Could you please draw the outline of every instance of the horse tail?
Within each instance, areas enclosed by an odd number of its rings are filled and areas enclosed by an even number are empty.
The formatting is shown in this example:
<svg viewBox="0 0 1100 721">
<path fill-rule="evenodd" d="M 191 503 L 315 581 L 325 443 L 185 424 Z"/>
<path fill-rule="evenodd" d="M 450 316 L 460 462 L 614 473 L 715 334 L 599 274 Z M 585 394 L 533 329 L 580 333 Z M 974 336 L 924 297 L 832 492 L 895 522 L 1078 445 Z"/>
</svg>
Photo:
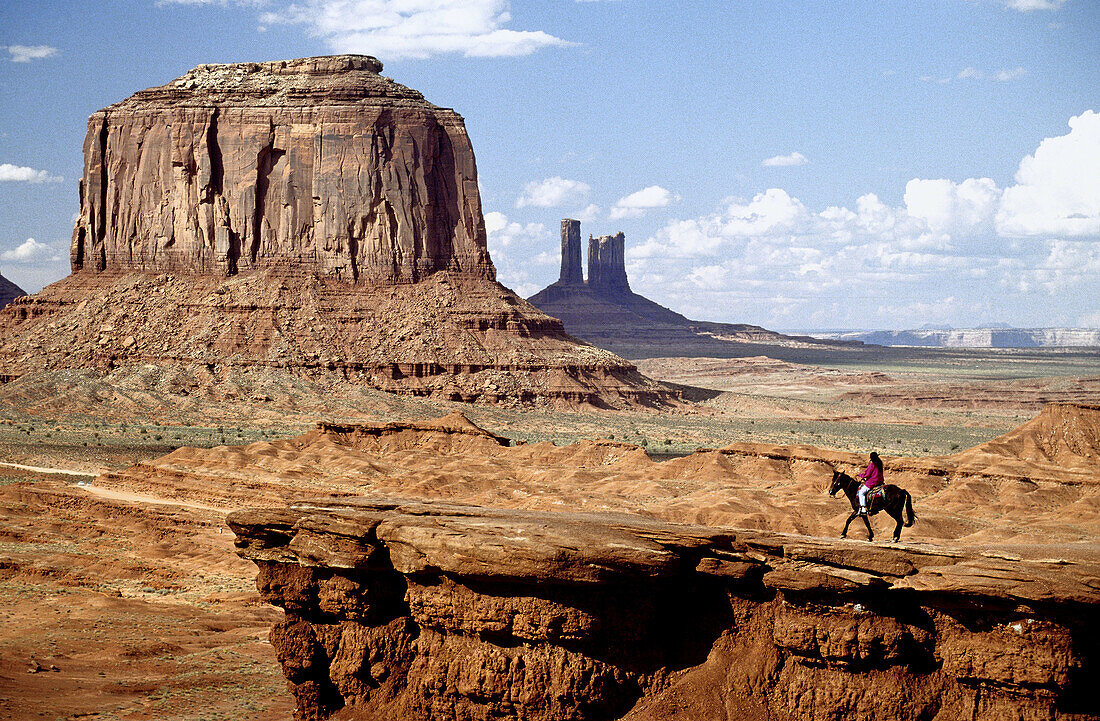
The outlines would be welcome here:
<svg viewBox="0 0 1100 721">
<path fill-rule="evenodd" d="M 911 494 L 907 491 L 903 491 L 905 495 L 905 509 L 907 516 L 907 521 L 903 524 L 907 527 L 911 527 L 915 521 L 917 517 L 913 510 Z"/>
</svg>

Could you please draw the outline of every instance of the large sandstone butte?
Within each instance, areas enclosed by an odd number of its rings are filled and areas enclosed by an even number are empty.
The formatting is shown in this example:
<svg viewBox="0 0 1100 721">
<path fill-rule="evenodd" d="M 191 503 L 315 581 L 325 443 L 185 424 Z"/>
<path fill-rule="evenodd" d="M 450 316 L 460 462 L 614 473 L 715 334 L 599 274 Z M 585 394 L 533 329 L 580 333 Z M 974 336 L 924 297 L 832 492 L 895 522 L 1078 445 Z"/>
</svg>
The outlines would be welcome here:
<svg viewBox="0 0 1100 721">
<path fill-rule="evenodd" d="M 5 306 L 13 300 L 18 297 L 26 295 L 26 292 L 14 283 L 0 274 L 0 307 Z"/>
<path fill-rule="evenodd" d="M 334 277 L 411 282 L 443 269 L 493 279 L 494 271 L 487 252 L 473 151 L 461 117 L 452 110 L 432 106 L 421 94 L 380 75 L 382 64 L 372 57 L 347 55 L 276 62 L 200 66 L 166 85 L 145 90 L 91 115 L 84 145 L 85 169 L 81 184 L 81 211 L 72 236 L 72 269 L 165 271 L 222 275 L 292 262 Z"/>
<path fill-rule="evenodd" d="M 844 344 L 839 342 L 787 336 L 753 325 L 694 321 L 631 290 L 625 268 L 625 237 L 623 233 L 588 238 L 587 281 L 582 273 L 580 221 L 564 218 L 561 222 L 561 271 L 559 280 L 527 299 L 530 303 L 547 313 L 561 319 L 567 332 L 577 337 L 634 358 L 674 355 L 741 355 L 737 347 L 749 344 L 814 346 L 822 348 Z"/>
<path fill-rule="evenodd" d="M 330 376 L 392 391 L 467 400 L 553 400 L 607 405 L 659 403 L 672 397 L 668 389 L 643 377 L 629 362 L 567 336 L 561 325 L 498 284 L 487 249 L 473 150 L 459 114 L 428 103 L 419 93 L 380 75 L 382 64 L 370 56 L 345 55 L 276 62 L 201 66 L 162 86 L 145 90 L 91 115 L 84 147 L 86 167 L 80 184 L 81 208 L 71 242 L 72 275 L 0 313 L 0 377 L 8 381 L 25 374 L 71 368 L 113 369 L 149 363 L 177 368 L 188 378 L 259 368 Z"/>
<path fill-rule="evenodd" d="M 257 563 L 260 595 L 286 611 L 270 635 L 302 719 L 576 719 L 812 721 L 852 718 L 903 721 L 981 721 L 1096 718 L 1100 596 L 1096 553 L 1084 560 L 1014 558 L 997 549 L 897 549 L 772 533 L 678 525 L 627 515 L 520 511 L 376 498 L 329 498 L 273 509 L 230 513 L 240 555 Z"/>
</svg>

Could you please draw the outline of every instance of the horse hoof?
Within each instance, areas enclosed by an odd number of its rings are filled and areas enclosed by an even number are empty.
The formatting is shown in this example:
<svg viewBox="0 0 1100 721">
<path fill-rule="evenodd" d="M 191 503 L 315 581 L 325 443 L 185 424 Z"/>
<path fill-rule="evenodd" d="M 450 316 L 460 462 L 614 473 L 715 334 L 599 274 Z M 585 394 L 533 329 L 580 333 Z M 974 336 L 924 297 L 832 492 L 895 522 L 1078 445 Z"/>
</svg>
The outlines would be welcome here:
<svg viewBox="0 0 1100 721">
<path fill-rule="evenodd" d="M 891 543 L 896 543 L 900 542 L 900 538 L 894 537 L 896 538 L 892 538 Z"/>
<path fill-rule="evenodd" d="M 846 539 L 846 534 L 842 533 L 840 536 L 841 539 Z"/>
</svg>

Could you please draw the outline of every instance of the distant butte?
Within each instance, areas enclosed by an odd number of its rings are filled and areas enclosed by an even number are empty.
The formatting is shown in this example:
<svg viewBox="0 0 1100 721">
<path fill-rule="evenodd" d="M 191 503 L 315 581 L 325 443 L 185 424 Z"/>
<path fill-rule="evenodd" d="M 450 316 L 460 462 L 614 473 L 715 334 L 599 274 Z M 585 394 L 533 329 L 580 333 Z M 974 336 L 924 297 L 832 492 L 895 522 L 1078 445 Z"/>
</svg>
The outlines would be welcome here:
<svg viewBox="0 0 1100 721">
<path fill-rule="evenodd" d="M 559 280 L 527 299 L 531 304 L 562 321 L 567 332 L 601 347 L 635 358 L 668 355 L 728 355 L 731 343 L 838 345 L 835 341 L 820 341 L 812 338 L 787 336 L 758 326 L 692 320 L 632 291 L 625 271 L 625 237 L 622 231 L 613 236 L 588 237 L 588 281 L 582 275 L 580 221 L 565 218 L 561 222 L 562 265 Z"/>
<path fill-rule="evenodd" d="M 0 308 L 4 307 L 17 297 L 24 296 L 27 293 L 14 283 L 0 274 Z"/>
<path fill-rule="evenodd" d="M 170 369 L 185 392 L 213 385 L 231 387 L 252 371 L 357 383 L 393 392 L 465 401 L 581 403 L 608 406 L 663 404 L 675 394 L 643 376 L 625 360 L 566 335 L 559 321 L 545 315 L 499 284 L 487 248 L 474 154 L 461 116 L 380 75 L 382 64 L 370 56 L 342 55 L 273 62 L 199 66 L 182 76 L 91 114 L 84 146 L 85 167 L 80 184 L 80 211 L 71 240 L 71 276 L 0 312 L 0 377 L 9 381 L 29 374 L 73 368 L 110 372 L 152 364 Z"/>
</svg>

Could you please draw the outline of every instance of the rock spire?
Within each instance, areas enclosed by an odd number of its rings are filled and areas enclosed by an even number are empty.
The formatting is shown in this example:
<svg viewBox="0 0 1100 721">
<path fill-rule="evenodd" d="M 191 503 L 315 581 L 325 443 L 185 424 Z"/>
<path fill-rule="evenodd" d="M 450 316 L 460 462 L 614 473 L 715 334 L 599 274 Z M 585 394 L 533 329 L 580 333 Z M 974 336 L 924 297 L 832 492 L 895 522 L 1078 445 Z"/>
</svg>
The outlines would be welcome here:
<svg viewBox="0 0 1100 721">
<path fill-rule="evenodd" d="M 561 271 L 558 283 L 567 284 L 582 284 L 584 280 L 582 272 L 580 221 L 572 219 L 562 219 L 561 224 Z"/>
<path fill-rule="evenodd" d="M 588 251 L 588 283 L 591 287 L 606 290 L 630 292 L 625 269 L 625 236 L 621 231 L 613 236 L 608 235 L 589 238 Z"/>
</svg>

